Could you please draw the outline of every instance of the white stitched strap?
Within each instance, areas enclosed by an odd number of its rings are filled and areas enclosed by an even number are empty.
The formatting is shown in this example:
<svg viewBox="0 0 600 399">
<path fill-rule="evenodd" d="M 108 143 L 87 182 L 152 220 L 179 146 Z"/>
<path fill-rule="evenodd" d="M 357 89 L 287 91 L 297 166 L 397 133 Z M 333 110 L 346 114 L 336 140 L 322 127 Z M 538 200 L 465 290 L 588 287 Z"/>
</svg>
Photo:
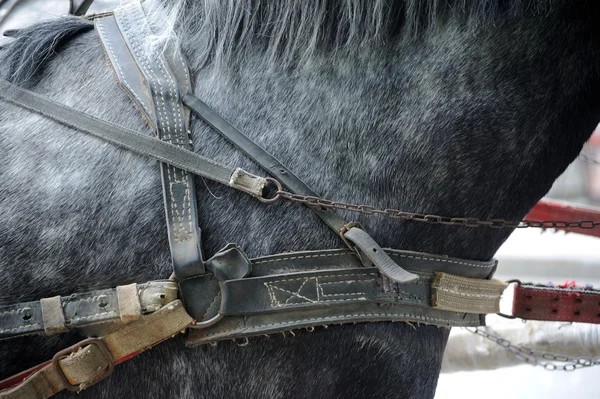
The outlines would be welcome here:
<svg viewBox="0 0 600 399">
<path fill-rule="evenodd" d="M 138 291 L 137 284 L 133 283 L 132 284 L 116 287 L 118 305 L 120 318 L 123 323 L 129 323 L 138 319 L 142 316 L 142 309 L 139 297 L 138 296 Z"/>
<path fill-rule="evenodd" d="M 51 335 L 66 332 L 67 330 L 60 296 L 55 296 L 50 298 L 44 298 L 40 300 L 44 330 L 47 335 Z"/>
</svg>

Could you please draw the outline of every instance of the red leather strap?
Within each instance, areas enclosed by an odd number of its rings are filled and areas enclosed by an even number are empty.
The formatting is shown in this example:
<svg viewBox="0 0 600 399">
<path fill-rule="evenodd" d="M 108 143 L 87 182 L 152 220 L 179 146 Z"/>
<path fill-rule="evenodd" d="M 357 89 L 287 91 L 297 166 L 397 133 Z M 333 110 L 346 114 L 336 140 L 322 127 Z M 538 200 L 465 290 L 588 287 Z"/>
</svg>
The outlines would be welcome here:
<svg viewBox="0 0 600 399">
<path fill-rule="evenodd" d="M 575 206 L 564 203 L 544 200 L 540 200 L 524 219 L 529 220 L 534 220 L 538 221 L 551 220 L 569 221 L 573 220 L 600 221 L 600 209 L 591 207 Z M 566 228 L 559 230 L 600 237 L 600 229 L 594 228 L 587 229 L 577 228 Z"/>
<path fill-rule="evenodd" d="M 600 291 L 572 288 L 567 288 L 549 287 L 529 285 L 519 285 L 515 287 L 514 293 L 512 314 L 518 318 L 534 320 L 553 321 L 579 322 L 600 324 Z"/>
</svg>

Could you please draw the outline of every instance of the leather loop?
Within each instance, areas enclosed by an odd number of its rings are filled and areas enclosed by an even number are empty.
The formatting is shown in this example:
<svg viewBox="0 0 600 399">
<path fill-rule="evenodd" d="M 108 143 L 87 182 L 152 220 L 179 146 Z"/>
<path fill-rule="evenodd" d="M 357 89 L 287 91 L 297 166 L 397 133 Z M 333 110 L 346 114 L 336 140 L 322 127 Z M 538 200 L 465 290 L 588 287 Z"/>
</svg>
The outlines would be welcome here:
<svg viewBox="0 0 600 399">
<path fill-rule="evenodd" d="M 137 284 L 133 283 L 125 286 L 118 286 L 116 289 L 120 318 L 122 322 L 126 324 L 139 319 L 142 315 L 141 303 L 137 291 Z"/>
<path fill-rule="evenodd" d="M 384 275 L 393 281 L 399 283 L 406 283 L 418 280 L 418 275 L 408 272 L 391 259 L 386 253 L 363 229 L 356 227 L 351 227 L 348 231 L 344 233 L 344 237 L 353 243 L 380 271 Z"/>
<path fill-rule="evenodd" d="M 67 331 L 65 319 L 60 296 L 57 296 L 49 298 L 44 298 L 40 300 L 40 304 L 44 328 L 44 332 L 48 335 L 52 335 L 65 332 Z"/>
</svg>

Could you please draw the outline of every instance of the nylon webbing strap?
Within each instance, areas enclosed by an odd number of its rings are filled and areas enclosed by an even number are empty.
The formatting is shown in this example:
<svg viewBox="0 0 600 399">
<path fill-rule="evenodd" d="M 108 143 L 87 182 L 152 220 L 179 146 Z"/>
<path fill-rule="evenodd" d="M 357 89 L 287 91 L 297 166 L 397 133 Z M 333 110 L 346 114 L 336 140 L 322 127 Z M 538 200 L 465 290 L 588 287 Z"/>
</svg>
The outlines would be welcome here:
<svg viewBox="0 0 600 399">
<path fill-rule="evenodd" d="M 151 136 L 139 133 L 99 119 L 68 106 L 55 102 L 30 91 L 21 88 L 0 78 L 0 98 L 14 105 L 42 115 L 62 124 L 101 139 L 128 150 L 177 167 L 255 196 L 255 192 L 250 192 L 246 186 L 238 185 L 231 178 L 238 169 L 227 166 Z M 266 179 L 245 172 L 261 183 L 266 184 Z"/>
<path fill-rule="evenodd" d="M 439 272 L 435 274 L 432 284 L 432 307 L 438 309 L 458 312 L 484 314 L 493 313 L 497 313 L 500 311 L 499 304 L 501 296 L 508 284 L 502 281 L 496 280 L 485 280 L 468 278 Z"/>
<path fill-rule="evenodd" d="M 53 360 L 0 382 L 0 395 L 0 399 L 46 399 L 64 389 L 79 391 L 88 387 L 108 376 L 116 365 L 167 339 L 179 333 L 193 323 L 193 319 L 186 313 L 180 300 L 176 300 L 154 313 L 129 324 L 121 329 L 100 339 L 89 339 L 58 353 Z"/>
</svg>

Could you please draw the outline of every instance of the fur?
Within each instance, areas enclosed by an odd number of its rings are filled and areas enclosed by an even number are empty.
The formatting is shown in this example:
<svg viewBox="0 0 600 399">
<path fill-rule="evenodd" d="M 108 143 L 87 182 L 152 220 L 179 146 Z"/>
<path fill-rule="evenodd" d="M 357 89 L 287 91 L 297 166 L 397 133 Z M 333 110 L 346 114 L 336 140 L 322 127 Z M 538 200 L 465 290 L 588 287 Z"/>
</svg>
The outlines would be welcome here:
<svg viewBox="0 0 600 399">
<path fill-rule="evenodd" d="M 559 0 L 542 11 L 526 1 L 453 2 L 400 0 L 396 2 L 339 0 L 267 2 L 233 2 L 222 1 L 186 2 L 185 13 L 169 4 L 163 15 L 174 15 L 174 33 L 195 71 L 195 93 L 281 160 L 325 198 L 441 215 L 518 219 L 525 215 L 578 153 L 596 125 L 600 98 L 598 21 L 600 5 L 591 0 Z M 158 164 L 0 102 L 0 304 L 168 277 L 171 273 Z M 289 337 L 252 338 L 247 348 L 224 342 L 215 347 L 184 348 L 180 337 L 172 340 L 118 367 L 113 377 L 81 393 L 80 397 L 100 398 L 129 397 L 340 397 L 433 397 L 448 331 L 429 326 L 413 327 L 402 322 L 337 326 Z M 25 30 L 0 53 L 0 73 L 40 93 L 114 123 L 142 131 L 148 130 L 125 94 L 115 84 L 96 36 L 81 19 L 67 18 Z M 267 207 L 244 195 L 198 178 L 199 225 L 203 228 L 203 248 L 209 257 L 228 242 L 237 242 L 251 257 L 293 250 L 343 247 L 342 243 L 307 209 L 288 203 Z M 510 231 L 426 225 L 347 214 L 346 219 L 361 221 L 381 246 L 477 259 L 491 259 Z M 49 359 L 55 351 L 80 338 L 74 333 L 56 337 L 28 337 L 0 342 L 0 379 Z M 261 170 L 200 121 L 192 121 L 195 152 L 257 173 Z M 392 19 L 386 7 L 409 11 Z M 325 19 L 312 19 L 320 6 L 327 10 Z M 160 31 L 156 38 L 175 36 Z M 438 10 L 453 10 L 454 18 Z"/>
</svg>

